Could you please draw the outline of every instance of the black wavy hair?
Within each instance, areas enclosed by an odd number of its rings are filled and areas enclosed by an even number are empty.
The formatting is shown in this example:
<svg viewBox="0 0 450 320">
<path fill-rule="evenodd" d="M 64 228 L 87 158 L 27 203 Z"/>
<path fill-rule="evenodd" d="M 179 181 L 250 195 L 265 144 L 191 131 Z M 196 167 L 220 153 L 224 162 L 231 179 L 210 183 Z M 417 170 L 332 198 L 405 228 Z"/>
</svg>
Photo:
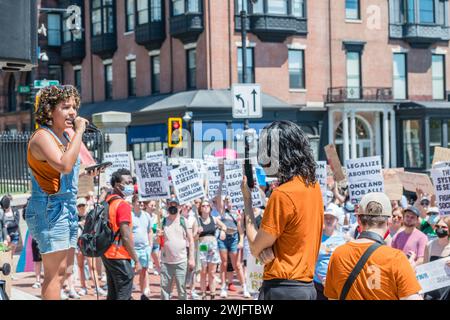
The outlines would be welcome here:
<svg viewBox="0 0 450 320">
<path fill-rule="evenodd" d="M 262 131 L 259 140 L 258 161 L 264 169 L 265 168 L 276 166 L 276 175 L 280 184 L 290 181 L 293 177 L 298 176 L 302 179 L 307 186 L 312 185 L 316 182 L 316 163 L 314 159 L 312 150 L 308 139 L 305 134 L 298 125 L 293 122 L 281 120 L 283 121 L 275 121 L 265 127 Z"/>
<path fill-rule="evenodd" d="M 120 169 L 119 169 L 112 174 L 110 182 L 112 187 L 114 188 L 116 183 L 120 183 L 122 180 L 122 176 L 126 175 L 130 175 L 131 177 L 131 173 L 128 169 L 122 168 Z"/>
</svg>

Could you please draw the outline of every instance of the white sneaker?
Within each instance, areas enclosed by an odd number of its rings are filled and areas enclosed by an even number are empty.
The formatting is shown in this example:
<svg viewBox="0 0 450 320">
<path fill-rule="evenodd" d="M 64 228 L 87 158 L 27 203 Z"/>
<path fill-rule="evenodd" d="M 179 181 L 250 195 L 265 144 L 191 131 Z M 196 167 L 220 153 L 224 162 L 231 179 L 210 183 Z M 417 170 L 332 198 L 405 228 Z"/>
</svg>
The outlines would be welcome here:
<svg viewBox="0 0 450 320">
<path fill-rule="evenodd" d="M 94 293 L 96 296 L 98 291 L 98 295 L 101 296 L 107 296 L 107 292 L 106 292 L 100 287 L 98 288 L 95 290 L 94 289 Z"/>
<path fill-rule="evenodd" d="M 72 290 L 70 291 L 68 296 L 73 299 L 80 299 L 80 297 L 75 290 Z"/>
<path fill-rule="evenodd" d="M 145 289 L 143 294 L 148 297 L 150 297 L 151 293 L 149 288 L 147 288 Z"/>
<path fill-rule="evenodd" d="M 251 297 L 250 293 L 246 290 L 244 290 L 243 295 L 245 298 L 251 298 Z"/>
<path fill-rule="evenodd" d="M 153 274 L 157 276 L 159 275 L 159 272 L 156 270 L 154 270 Z"/>
<path fill-rule="evenodd" d="M 225 298 L 227 298 L 227 290 L 226 288 L 222 288 L 221 290 L 220 297 Z"/>
<path fill-rule="evenodd" d="M 32 288 L 37 289 L 41 288 L 41 286 L 40 282 L 35 282 L 32 286 Z"/>
<path fill-rule="evenodd" d="M 88 288 L 81 288 L 78 293 L 79 296 L 86 296 L 88 294 L 87 289 Z"/>
<path fill-rule="evenodd" d="M 60 296 L 61 300 L 68 300 L 69 298 L 66 294 L 63 289 L 62 289 L 60 293 Z"/>
<path fill-rule="evenodd" d="M 192 300 L 201 300 L 201 298 L 195 291 L 191 291 L 191 296 Z"/>
<path fill-rule="evenodd" d="M 220 277 L 216 275 L 214 276 L 216 283 L 218 283 L 220 286 L 221 282 L 222 282 Z"/>
</svg>

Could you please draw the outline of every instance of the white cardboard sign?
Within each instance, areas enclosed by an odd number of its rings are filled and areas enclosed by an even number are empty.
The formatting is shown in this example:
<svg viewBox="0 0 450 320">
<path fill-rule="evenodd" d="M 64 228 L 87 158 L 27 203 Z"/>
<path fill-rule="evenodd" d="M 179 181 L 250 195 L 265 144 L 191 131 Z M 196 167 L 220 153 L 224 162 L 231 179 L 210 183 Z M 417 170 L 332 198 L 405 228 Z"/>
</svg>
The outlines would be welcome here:
<svg viewBox="0 0 450 320">
<path fill-rule="evenodd" d="M 124 168 L 128 170 L 132 173 L 132 165 L 133 159 L 131 151 L 127 152 L 109 153 L 104 153 L 104 160 L 105 162 L 109 161 L 112 162 L 112 166 L 109 167 L 105 169 L 105 173 L 103 176 L 105 177 L 106 183 L 109 187 L 110 183 L 111 177 L 114 172 L 120 169 Z"/>
<path fill-rule="evenodd" d="M 445 264 L 450 260 L 450 256 L 445 258 L 442 258 L 429 263 L 423 264 L 416 267 L 416 277 L 419 283 L 422 288 L 421 292 L 425 293 L 428 292 L 445 287 L 450 286 L 450 268 Z"/>
<path fill-rule="evenodd" d="M 177 195 L 180 204 L 184 204 L 195 199 L 204 197 L 205 195 L 203 184 L 198 171 L 195 165 L 191 164 L 186 164 L 170 171 L 176 195 Z"/>
<path fill-rule="evenodd" d="M 439 168 L 431 169 L 431 175 L 436 193 L 436 200 L 438 204 L 439 210 L 441 215 L 446 216 L 450 215 L 450 166 L 440 166 Z"/>
<path fill-rule="evenodd" d="M 259 292 L 259 290 L 262 284 L 263 280 L 264 265 L 263 265 L 253 257 L 251 254 L 247 256 L 247 271 L 246 284 L 248 289 L 250 293 L 255 293 Z"/>
<path fill-rule="evenodd" d="M 143 160 L 135 162 L 137 179 L 138 183 L 139 197 L 141 201 L 146 200 L 155 200 L 160 199 L 169 198 L 169 187 L 167 175 L 167 170 L 166 166 L 164 162 L 156 162 Z"/>
<path fill-rule="evenodd" d="M 318 182 L 320 186 L 322 194 L 323 202 L 325 205 L 327 202 L 327 162 L 325 161 L 317 161 L 316 176 Z"/>
</svg>

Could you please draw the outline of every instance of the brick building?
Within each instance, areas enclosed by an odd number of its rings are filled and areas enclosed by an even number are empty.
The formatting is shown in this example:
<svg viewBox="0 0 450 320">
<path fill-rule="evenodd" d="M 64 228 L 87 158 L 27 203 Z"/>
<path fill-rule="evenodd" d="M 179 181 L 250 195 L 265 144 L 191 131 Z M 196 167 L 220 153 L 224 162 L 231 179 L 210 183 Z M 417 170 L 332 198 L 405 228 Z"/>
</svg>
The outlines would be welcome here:
<svg viewBox="0 0 450 320">
<path fill-rule="evenodd" d="M 244 0 L 247 11 L 247 67 L 250 82 L 261 84 L 264 118 L 249 122 L 257 130 L 275 119 L 290 119 L 300 124 L 310 137 L 317 157 L 323 159 L 323 145 L 335 142 L 342 159 L 380 154 L 386 166 L 399 167 L 422 171 L 430 167 L 434 145 L 449 146 L 450 106 L 447 101 L 448 50 L 450 37 L 447 0 L 259 0 L 254 4 Z M 131 112 L 131 122 L 127 127 L 127 146 L 138 160 L 147 152 L 163 148 L 166 141 L 167 117 L 189 114 L 191 119 L 186 125 L 193 132 L 194 155 L 199 157 L 210 148 L 234 147 L 242 145 L 236 134 L 244 127 L 242 122 L 232 121 L 230 88 L 233 83 L 242 82 L 240 0 L 94 0 L 50 1 L 44 5 L 63 8 L 76 3 L 83 8 L 83 33 L 75 36 L 65 29 L 64 16 L 57 18 L 41 12 L 40 22 L 46 20 L 54 38 L 41 39 L 57 44 L 58 32 L 61 45 L 45 46 L 50 58 L 34 78 L 60 76 L 62 82 L 74 84 L 81 89 L 83 106 L 80 113 L 85 116 L 108 111 Z M 6 129 L 13 118 L 19 130 L 26 127 L 28 112 L 22 112 L 22 118 L 11 111 L 8 95 L 9 75 L 0 75 L 1 98 L 0 107 L 7 112 L 0 117 L 0 130 Z M 24 76 L 16 75 L 15 82 L 24 81 Z"/>
</svg>

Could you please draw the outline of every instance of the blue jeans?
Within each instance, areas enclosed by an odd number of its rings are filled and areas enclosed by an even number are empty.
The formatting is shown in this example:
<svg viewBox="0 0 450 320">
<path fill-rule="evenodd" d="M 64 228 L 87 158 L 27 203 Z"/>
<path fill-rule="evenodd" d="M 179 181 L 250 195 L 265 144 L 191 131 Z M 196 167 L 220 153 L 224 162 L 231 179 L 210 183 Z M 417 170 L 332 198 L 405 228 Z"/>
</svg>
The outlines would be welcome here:
<svg viewBox="0 0 450 320">
<path fill-rule="evenodd" d="M 239 233 L 237 232 L 231 235 L 227 234 L 225 240 L 222 240 L 218 239 L 218 246 L 220 251 L 225 250 L 232 253 L 236 253 L 238 251 L 239 237 Z"/>
</svg>

